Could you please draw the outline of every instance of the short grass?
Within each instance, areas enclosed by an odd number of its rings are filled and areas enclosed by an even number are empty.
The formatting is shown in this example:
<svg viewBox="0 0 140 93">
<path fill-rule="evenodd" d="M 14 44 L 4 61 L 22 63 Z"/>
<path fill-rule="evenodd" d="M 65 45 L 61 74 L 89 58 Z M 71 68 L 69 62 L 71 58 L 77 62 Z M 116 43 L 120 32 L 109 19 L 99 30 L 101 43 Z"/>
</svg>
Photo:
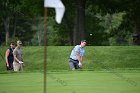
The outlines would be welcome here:
<svg viewBox="0 0 140 93">
<path fill-rule="evenodd" d="M 48 47 L 47 48 L 47 72 L 48 70 L 47 77 L 47 93 L 139 93 L 140 89 L 140 55 L 140 47 L 138 46 L 87 46 L 85 49 L 85 54 L 83 64 L 83 69 L 80 71 L 69 71 L 68 62 L 69 56 L 71 51 L 73 47 L 71 46 L 50 46 Z M 23 47 L 23 56 L 25 65 L 24 70 L 24 72 L 16 73 L 11 72 L 7 72 L 5 69 L 5 61 L 0 55 L 0 93 L 43 93 L 43 73 L 44 51 L 44 47 L 25 47 L 27 46 Z M 1 53 L 3 57 L 7 47 L 0 47 L 0 53 Z"/>
<path fill-rule="evenodd" d="M 102 72 L 90 71 L 61 71 L 59 72 L 48 72 L 47 77 L 47 93 L 139 93 L 140 89 L 140 83 L 139 79 L 140 77 L 140 73 L 119 73 L 115 74 L 103 71 Z M 43 73 L 29 73 L 25 72 L 27 73 L 1 73 L 0 76 L 0 93 L 43 93 Z"/>
<path fill-rule="evenodd" d="M 0 77 L 0 93 L 43 93 L 43 74 L 39 73 L 4 73 L 2 74 L 1 72 Z"/>
</svg>

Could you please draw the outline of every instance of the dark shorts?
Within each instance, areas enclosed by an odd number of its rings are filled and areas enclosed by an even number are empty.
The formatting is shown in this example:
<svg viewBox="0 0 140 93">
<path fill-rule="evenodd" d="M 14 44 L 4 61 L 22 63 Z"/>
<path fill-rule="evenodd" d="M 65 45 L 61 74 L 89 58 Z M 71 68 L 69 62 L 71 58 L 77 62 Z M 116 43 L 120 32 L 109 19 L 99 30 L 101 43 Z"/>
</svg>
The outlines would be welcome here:
<svg viewBox="0 0 140 93">
<path fill-rule="evenodd" d="M 76 69 L 79 69 L 78 63 L 80 62 L 77 60 L 71 59 L 70 57 L 69 62 L 70 69 L 74 69 L 72 68 Z"/>
</svg>

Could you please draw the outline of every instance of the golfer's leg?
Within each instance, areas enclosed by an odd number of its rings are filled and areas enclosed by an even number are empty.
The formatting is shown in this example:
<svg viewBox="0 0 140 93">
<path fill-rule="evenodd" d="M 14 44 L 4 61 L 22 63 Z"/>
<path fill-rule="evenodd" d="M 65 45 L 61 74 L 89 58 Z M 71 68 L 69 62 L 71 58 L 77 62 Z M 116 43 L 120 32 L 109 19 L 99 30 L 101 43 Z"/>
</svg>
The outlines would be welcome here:
<svg viewBox="0 0 140 93">
<path fill-rule="evenodd" d="M 80 62 L 76 62 L 74 63 L 75 69 L 79 69 L 79 65 L 77 64 Z"/>
<path fill-rule="evenodd" d="M 72 60 L 70 58 L 68 63 L 71 70 L 75 70 L 74 64 Z"/>
<path fill-rule="evenodd" d="M 73 62 L 69 62 L 69 65 L 71 70 L 75 70 L 75 68 Z"/>
</svg>

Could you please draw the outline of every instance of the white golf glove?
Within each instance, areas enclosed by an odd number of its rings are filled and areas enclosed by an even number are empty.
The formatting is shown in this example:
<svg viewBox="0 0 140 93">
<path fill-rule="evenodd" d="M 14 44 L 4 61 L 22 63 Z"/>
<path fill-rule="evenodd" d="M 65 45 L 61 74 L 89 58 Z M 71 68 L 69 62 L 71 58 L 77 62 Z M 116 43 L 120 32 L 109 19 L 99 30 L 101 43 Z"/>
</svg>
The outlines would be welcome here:
<svg viewBox="0 0 140 93">
<path fill-rule="evenodd" d="M 82 64 L 79 60 L 78 66 L 81 67 L 82 65 Z"/>
<path fill-rule="evenodd" d="M 18 62 L 21 64 L 24 62 L 20 61 Z"/>
</svg>

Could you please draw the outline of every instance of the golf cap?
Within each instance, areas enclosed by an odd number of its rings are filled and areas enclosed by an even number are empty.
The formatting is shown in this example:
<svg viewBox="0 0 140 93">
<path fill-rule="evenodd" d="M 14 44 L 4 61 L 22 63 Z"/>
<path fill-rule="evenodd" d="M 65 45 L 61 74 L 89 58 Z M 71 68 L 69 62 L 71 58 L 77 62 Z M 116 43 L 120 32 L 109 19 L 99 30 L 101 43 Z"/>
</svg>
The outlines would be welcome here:
<svg viewBox="0 0 140 93">
<path fill-rule="evenodd" d="M 17 43 L 18 44 L 22 45 L 22 42 L 18 40 Z"/>
</svg>

